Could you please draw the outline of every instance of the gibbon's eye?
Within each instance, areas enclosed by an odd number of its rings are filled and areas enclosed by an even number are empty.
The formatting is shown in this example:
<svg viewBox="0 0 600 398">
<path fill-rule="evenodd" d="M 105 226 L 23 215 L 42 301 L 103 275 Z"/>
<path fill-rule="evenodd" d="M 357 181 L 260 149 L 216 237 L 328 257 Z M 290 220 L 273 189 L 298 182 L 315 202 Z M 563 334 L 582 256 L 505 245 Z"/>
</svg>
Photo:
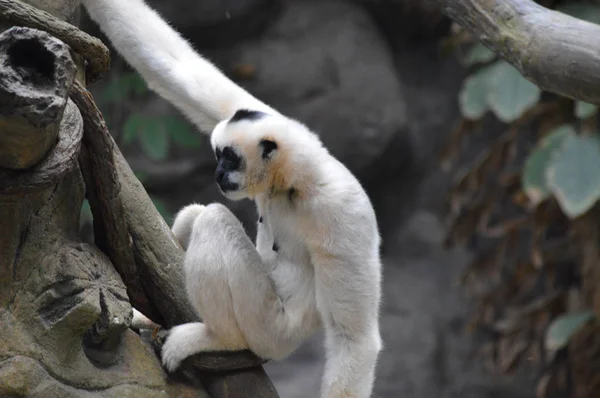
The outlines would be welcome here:
<svg viewBox="0 0 600 398">
<path fill-rule="evenodd" d="M 267 160 L 270 156 L 278 147 L 277 143 L 274 141 L 264 139 L 260 141 L 259 146 L 262 147 L 262 158 Z"/>
</svg>

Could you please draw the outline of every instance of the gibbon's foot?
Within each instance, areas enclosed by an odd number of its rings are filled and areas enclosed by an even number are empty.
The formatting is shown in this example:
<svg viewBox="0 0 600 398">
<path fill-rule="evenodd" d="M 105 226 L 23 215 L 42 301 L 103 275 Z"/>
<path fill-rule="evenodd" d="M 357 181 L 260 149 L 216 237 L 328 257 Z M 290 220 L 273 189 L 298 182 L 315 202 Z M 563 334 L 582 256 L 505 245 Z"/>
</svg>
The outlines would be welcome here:
<svg viewBox="0 0 600 398">
<path fill-rule="evenodd" d="M 172 328 L 169 332 L 162 348 L 161 357 L 162 363 L 168 372 L 174 372 L 180 365 L 183 360 L 194 353 L 189 351 L 190 340 L 195 338 L 194 334 L 189 325 L 194 325 L 192 324 L 183 324 Z"/>
<path fill-rule="evenodd" d="M 197 322 L 179 325 L 174 327 L 169 331 L 161 351 L 161 357 L 163 365 L 169 372 L 173 372 L 179 367 L 183 360 L 190 356 L 200 352 L 225 350 L 226 348 L 216 340 L 203 323 Z"/>
</svg>

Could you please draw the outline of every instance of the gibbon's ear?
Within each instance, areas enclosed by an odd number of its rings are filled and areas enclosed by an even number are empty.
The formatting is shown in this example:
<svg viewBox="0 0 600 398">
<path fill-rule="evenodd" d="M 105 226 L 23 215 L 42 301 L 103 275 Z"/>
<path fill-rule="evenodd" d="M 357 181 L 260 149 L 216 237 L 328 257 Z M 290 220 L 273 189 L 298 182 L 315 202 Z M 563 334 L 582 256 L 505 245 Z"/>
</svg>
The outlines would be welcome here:
<svg viewBox="0 0 600 398">
<path fill-rule="evenodd" d="M 265 160 L 270 159 L 278 147 L 277 143 L 274 141 L 266 139 L 264 139 L 260 141 L 259 146 L 261 148 L 262 152 L 262 158 Z"/>
</svg>

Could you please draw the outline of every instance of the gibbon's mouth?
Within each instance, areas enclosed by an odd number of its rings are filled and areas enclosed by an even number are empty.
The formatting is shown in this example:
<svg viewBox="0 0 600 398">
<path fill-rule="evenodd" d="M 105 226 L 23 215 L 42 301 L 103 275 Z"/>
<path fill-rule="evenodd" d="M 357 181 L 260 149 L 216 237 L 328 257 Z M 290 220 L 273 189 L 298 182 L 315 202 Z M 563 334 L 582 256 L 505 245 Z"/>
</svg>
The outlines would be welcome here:
<svg viewBox="0 0 600 398">
<path fill-rule="evenodd" d="M 224 190 L 219 184 L 219 189 L 222 195 L 229 200 L 236 201 L 248 198 L 248 197 L 247 193 L 236 184 L 233 184 L 237 186 L 236 187 L 235 189 L 231 188 L 227 190 Z"/>
<path fill-rule="evenodd" d="M 239 184 L 234 182 L 230 181 L 226 179 L 217 183 L 220 189 L 223 193 L 226 193 L 239 190 Z"/>
</svg>

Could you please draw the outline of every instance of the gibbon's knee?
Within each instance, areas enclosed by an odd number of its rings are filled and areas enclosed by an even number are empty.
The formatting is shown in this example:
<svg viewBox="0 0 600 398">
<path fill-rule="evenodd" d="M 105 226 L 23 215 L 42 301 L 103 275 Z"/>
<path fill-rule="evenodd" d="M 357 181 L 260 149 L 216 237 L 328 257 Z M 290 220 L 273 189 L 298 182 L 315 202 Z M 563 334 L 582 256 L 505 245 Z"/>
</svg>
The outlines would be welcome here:
<svg viewBox="0 0 600 398">
<path fill-rule="evenodd" d="M 241 223 L 233 213 L 225 206 L 219 203 L 211 203 L 205 207 L 195 219 L 191 227 L 191 233 L 188 240 L 188 246 L 193 246 L 195 250 L 197 247 L 206 254 L 209 250 L 211 253 L 222 254 L 226 251 L 233 250 L 230 256 L 224 255 L 225 258 L 232 259 L 236 257 L 235 255 L 239 249 L 240 242 L 243 242 L 244 247 L 248 242 L 254 248 Z"/>
<path fill-rule="evenodd" d="M 203 212 L 206 207 L 198 204 L 193 204 L 186 206 L 179 211 L 176 216 L 172 228 L 172 232 L 185 251 L 188 248 L 193 226 L 195 220 L 199 214 Z"/>
</svg>

